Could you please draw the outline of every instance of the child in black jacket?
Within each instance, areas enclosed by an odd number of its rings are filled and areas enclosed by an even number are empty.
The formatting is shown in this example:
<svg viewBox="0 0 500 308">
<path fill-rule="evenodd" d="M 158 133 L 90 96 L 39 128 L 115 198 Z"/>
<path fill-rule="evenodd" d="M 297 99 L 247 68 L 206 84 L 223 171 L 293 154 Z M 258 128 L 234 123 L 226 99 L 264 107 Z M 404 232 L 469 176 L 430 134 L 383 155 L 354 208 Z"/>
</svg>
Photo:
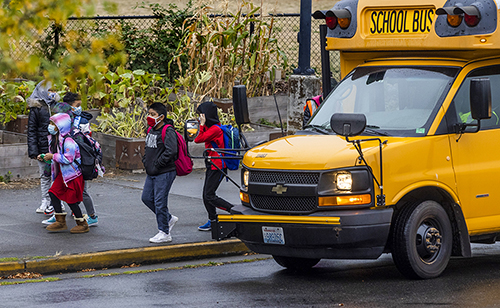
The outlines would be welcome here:
<svg viewBox="0 0 500 308">
<path fill-rule="evenodd" d="M 142 195 L 142 202 L 155 213 L 158 227 L 158 234 L 148 240 L 153 243 L 172 242 L 171 231 L 178 218 L 170 214 L 168 208 L 168 194 L 176 175 L 175 161 L 178 155 L 177 150 L 177 136 L 173 126 L 173 121 L 166 118 L 167 112 L 166 107 L 161 103 L 154 103 L 149 107 L 147 121 L 150 128 L 146 137 L 145 154 L 142 159 L 147 175 Z"/>
</svg>

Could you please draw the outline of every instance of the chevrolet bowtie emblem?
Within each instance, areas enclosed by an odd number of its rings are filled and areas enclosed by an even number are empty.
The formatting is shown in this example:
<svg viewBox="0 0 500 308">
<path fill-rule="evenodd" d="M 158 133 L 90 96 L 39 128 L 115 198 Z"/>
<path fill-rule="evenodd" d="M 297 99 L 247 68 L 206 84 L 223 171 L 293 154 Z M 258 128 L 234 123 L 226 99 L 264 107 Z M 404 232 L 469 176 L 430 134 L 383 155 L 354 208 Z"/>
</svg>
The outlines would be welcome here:
<svg viewBox="0 0 500 308">
<path fill-rule="evenodd" d="M 287 191 L 288 188 L 283 186 L 284 185 L 279 184 L 277 185 L 276 186 L 272 188 L 272 192 L 274 192 L 281 195 L 282 194 Z"/>
</svg>

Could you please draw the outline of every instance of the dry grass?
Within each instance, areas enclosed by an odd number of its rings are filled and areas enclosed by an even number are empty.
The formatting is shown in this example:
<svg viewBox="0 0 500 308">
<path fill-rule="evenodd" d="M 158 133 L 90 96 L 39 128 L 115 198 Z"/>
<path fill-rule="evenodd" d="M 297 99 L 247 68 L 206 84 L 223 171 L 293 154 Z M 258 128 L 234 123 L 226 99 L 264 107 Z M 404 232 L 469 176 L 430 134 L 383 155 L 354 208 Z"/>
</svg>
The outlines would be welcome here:
<svg viewBox="0 0 500 308">
<path fill-rule="evenodd" d="M 273 13 L 300 13 L 300 0 L 260 0 L 253 0 L 254 5 L 261 7 L 264 14 Z M 144 1 L 130 0 L 110 0 L 117 4 L 118 10 L 117 12 L 110 14 L 105 11 L 103 6 L 104 0 L 96 0 L 96 10 L 97 14 L 102 16 L 109 15 L 151 15 L 151 11 L 147 9 L 140 9 L 142 8 L 132 9 L 138 4 L 142 3 Z M 312 11 L 328 9 L 332 8 L 336 0 L 312 0 Z M 165 7 L 170 3 L 173 3 L 180 7 L 185 7 L 186 0 L 179 0 L 175 1 L 171 0 L 159 0 L 155 1 L 151 0 L 144 0 L 145 3 L 157 3 Z M 230 12 L 234 12 L 241 6 L 242 0 L 227 0 L 227 7 Z M 226 1 L 216 1 L 216 6 L 213 5 L 216 12 L 223 12 Z M 213 1 L 206 1 L 200 0 L 204 3 L 209 3 Z"/>
</svg>

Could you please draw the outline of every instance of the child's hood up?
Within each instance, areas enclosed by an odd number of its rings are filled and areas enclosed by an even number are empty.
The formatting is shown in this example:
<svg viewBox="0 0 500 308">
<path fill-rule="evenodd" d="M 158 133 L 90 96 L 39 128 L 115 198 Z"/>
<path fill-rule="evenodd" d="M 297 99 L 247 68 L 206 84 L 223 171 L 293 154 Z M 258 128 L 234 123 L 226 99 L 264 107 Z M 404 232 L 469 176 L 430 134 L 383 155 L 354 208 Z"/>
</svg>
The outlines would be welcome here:
<svg viewBox="0 0 500 308">
<path fill-rule="evenodd" d="M 220 122 L 219 119 L 217 110 L 217 106 L 212 102 L 204 102 L 198 106 L 197 111 L 197 112 L 201 114 L 201 113 L 205 114 L 206 123 L 204 124 L 208 127 L 212 127 L 211 126 Z"/>
<path fill-rule="evenodd" d="M 59 131 L 61 136 L 64 136 L 70 133 L 72 124 L 71 119 L 71 118 L 68 114 L 64 113 L 58 113 L 50 117 L 50 119 L 57 127 Z"/>
</svg>

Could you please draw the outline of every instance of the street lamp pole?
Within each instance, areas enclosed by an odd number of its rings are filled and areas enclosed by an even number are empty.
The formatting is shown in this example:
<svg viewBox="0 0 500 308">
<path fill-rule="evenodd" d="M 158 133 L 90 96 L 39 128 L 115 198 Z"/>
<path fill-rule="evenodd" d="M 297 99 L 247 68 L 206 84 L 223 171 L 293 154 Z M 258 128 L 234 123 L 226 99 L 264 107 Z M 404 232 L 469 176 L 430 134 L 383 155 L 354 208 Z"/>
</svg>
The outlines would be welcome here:
<svg viewBox="0 0 500 308">
<path fill-rule="evenodd" d="M 312 0 L 301 0 L 300 11 L 300 29 L 298 34 L 299 50 L 298 68 L 294 69 L 294 74 L 305 75 L 311 75 L 315 73 L 313 69 L 310 67 L 311 33 L 311 24 L 312 4 Z"/>
</svg>

